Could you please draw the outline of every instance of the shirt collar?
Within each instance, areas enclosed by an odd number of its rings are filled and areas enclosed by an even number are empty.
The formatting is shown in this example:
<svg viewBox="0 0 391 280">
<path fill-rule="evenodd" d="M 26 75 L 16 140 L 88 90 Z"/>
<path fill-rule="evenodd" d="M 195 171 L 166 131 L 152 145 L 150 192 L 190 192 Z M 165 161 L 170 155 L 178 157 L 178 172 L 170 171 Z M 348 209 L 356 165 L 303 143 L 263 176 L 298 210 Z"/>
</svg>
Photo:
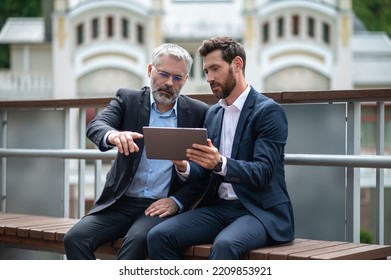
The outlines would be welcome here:
<svg viewBox="0 0 391 280">
<path fill-rule="evenodd" d="M 246 88 L 241 94 L 235 101 L 231 106 L 235 106 L 239 111 L 241 111 L 244 105 L 246 99 L 248 95 L 251 88 L 250 84 L 249 86 L 248 84 Z M 226 103 L 224 99 L 220 99 L 219 102 L 220 106 L 221 106 L 225 109 L 229 107 Z"/>
</svg>

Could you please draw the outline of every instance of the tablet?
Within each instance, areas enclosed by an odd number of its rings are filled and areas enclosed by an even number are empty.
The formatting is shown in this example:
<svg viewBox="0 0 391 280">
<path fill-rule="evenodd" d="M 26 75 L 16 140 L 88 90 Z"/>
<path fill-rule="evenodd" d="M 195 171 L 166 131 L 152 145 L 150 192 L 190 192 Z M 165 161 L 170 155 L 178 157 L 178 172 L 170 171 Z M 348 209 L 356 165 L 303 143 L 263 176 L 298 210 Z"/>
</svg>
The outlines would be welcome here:
<svg viewBox="0 0 391 280">
<path fill-rule="evenodd" d="M 186 160 L 186 149 L 191 148 L 193 143 L 207 145 L 207 130 L 204 128 L 190 128 L 156 127 L 143 127 L 144 140 L 147 158 L 152 159 L 179 160 Z"/>
</svg>

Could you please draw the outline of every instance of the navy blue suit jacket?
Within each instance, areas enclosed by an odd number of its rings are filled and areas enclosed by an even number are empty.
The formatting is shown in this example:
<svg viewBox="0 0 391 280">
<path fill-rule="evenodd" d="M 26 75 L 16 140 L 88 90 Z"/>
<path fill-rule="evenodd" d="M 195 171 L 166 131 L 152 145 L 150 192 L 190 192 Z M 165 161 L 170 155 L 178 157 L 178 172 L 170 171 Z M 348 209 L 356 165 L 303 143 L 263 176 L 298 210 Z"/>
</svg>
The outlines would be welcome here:
<svg viewBox="0 0 391 280">
<path fill-rule="evenodd" d="M 149 125 L 150 115 L 150 87 L 144 87 L 140 90 L 119 89 L 110 103 L 95 119 L 91 121 L 87 128 L 87 137 L 102 151 L 107 151 L 109 148 L 103 144 L 104 135 L 110 130 L 129 131 L 143 133 L 142 128 Z M 139 147 L 139 152 L 125 156 L 124 154 L 118 153 L 106 177 L 106 182 L 101 195 L 94 205 L 89 213 L 101 211 L 112 204 L 122 196 L 131 182 L 138 168 L 144 147 L 144 139 L 138 139 L 134 141 Z M 206 113 L 208 109 L 208 105 L 202 102 L 180 94 L 177 101 L 177 121 L 178 127 L 202 127 L 204 122 Z M 175 167 L 173 171 L 172 181 L 170 186 L 169 195 L 173 195 L 181 202 L 185 209 L 190 207 L 202 194 L 205 188 L 199 184 L 189 185 L 182 187 L 183 183 L 176 177 Z"/>
<path fill-rule="evenodd" d="M 191 167 L 188 182 L 199 180 L 200 176 L 209 179 L 208 189 L 200 205 L 207 205 L 217 198 L 217 191 L 221 182 L 231 183 L 238 198 L 249 211 L 262 222 L 270 236 L 277 242 L 287 242 L 294 239 L 294 220 L 292 208 L 285 181 L 284 160 L 284 148 L 287 140 L 288 132 L 287 118 L 283 109 L 278 103 L 251 88 L 240 115 L 234 138 L 231 157 L 227 159 L 227 171 L 226 176 L 222 177 L 191 162 Z M 206 116 L 205 125 L 208 131 L 208 136 L 212 141 L 213 145 L 218 148 L 220 145 L 222 122 L 224 110 L 220 105 L 216 104 L 210 108 Z"/>
</svg>

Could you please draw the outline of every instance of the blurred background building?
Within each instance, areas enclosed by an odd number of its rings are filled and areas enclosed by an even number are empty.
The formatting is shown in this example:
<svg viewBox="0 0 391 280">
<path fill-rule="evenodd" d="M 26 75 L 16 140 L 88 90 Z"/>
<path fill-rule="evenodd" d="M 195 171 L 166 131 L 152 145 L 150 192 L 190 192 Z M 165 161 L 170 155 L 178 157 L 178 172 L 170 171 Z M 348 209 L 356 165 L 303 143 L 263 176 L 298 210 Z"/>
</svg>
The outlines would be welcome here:
<svg viewBox="0 0 391 280">
<path fill-rule="evenodd" d="M 0 72 L 0 99 L 13 99 L 63 98 L 113 96 L 118 87 L 129 87 L 138 88 L 148 83 L 146 69 L 153 48 L 164 42 L 176 42 L 190 51 L 196 61 L 183 93 L 210 92 L 202 70 L 202 63 L 197 54 L 197 49 L 204 38 L 221 35 L 228 35 L 240 40 L 246 48 L 248 57 L 246 72 L 248 81 L 261 91 L 347 89 L 391 87 L 391 40 L 384 32 L 369 32 L 353 12 L 351 0 L 218 0 L 211 1 L 162 0 L 139 1 L 135 0 L 43 0 L 43 18 L 8 18 L 0 33 L 0 44 L 10 44 L 10 70 Z"/>
</svg>

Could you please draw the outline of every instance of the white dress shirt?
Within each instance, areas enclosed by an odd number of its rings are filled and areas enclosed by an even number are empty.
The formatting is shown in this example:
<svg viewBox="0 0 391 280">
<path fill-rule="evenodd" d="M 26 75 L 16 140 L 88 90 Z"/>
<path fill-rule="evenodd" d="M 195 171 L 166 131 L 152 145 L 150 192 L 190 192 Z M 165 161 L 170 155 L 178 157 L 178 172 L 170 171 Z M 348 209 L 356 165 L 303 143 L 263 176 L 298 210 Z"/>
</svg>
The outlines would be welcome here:
<svg viewBox="0 0 391 280">
<path fill-rule="evenodd" d="M 251 87 L 248 85 L 244 92 L 238 97 L 232 105 L 228 106 L 224 99 L 220 99 L 219 102 L 220 106 L 224 108 L 224 112 L 221 135 L 219 151 L 222 156 L 223 161 L 222 170 L 223 171 L 216 173 L 225 176 L 227 171 L 227 157 L 230 158 L 232 153 L 232 148 L 236 130 L 240 115 L 242 109 Z M 233 189 L 232 184 L 228 183 L 222 183 L 218 190 L 218 194 L 220 198 L 228 200 L 233 200 L 238 199 Z"/>
<path fill-rule="evenodd" d="M 220 175 L 225 176 L 227 172 L 227 157 L 230 158 L 231 157 L 233 142 L 235 134 L 241 111 L 244 105 L 246 99 L 251 88 L 249 84 L 244 91 L 235 101 L 232 105 L 228 106 L 223 98 L 219 100 L 219 105 L 225 110 L 224 112 L 221 135 L 219 151 L 222 156 L 222 160 L 223 162 L 221 171 L 215 173 Z M 228 183 L 222 183 L 218 190 L 218 194 L 220 198 L 228 200 L 233 200 L 238 199 L 233 189 L 232 184 Z M 186 180 L 189 175 L 190 171 L 190 166 L 187 162 L 187 168 L 185 172 L 180 172 L 177 168 L 176 170 L 182 180 Z"/>
</svg>

